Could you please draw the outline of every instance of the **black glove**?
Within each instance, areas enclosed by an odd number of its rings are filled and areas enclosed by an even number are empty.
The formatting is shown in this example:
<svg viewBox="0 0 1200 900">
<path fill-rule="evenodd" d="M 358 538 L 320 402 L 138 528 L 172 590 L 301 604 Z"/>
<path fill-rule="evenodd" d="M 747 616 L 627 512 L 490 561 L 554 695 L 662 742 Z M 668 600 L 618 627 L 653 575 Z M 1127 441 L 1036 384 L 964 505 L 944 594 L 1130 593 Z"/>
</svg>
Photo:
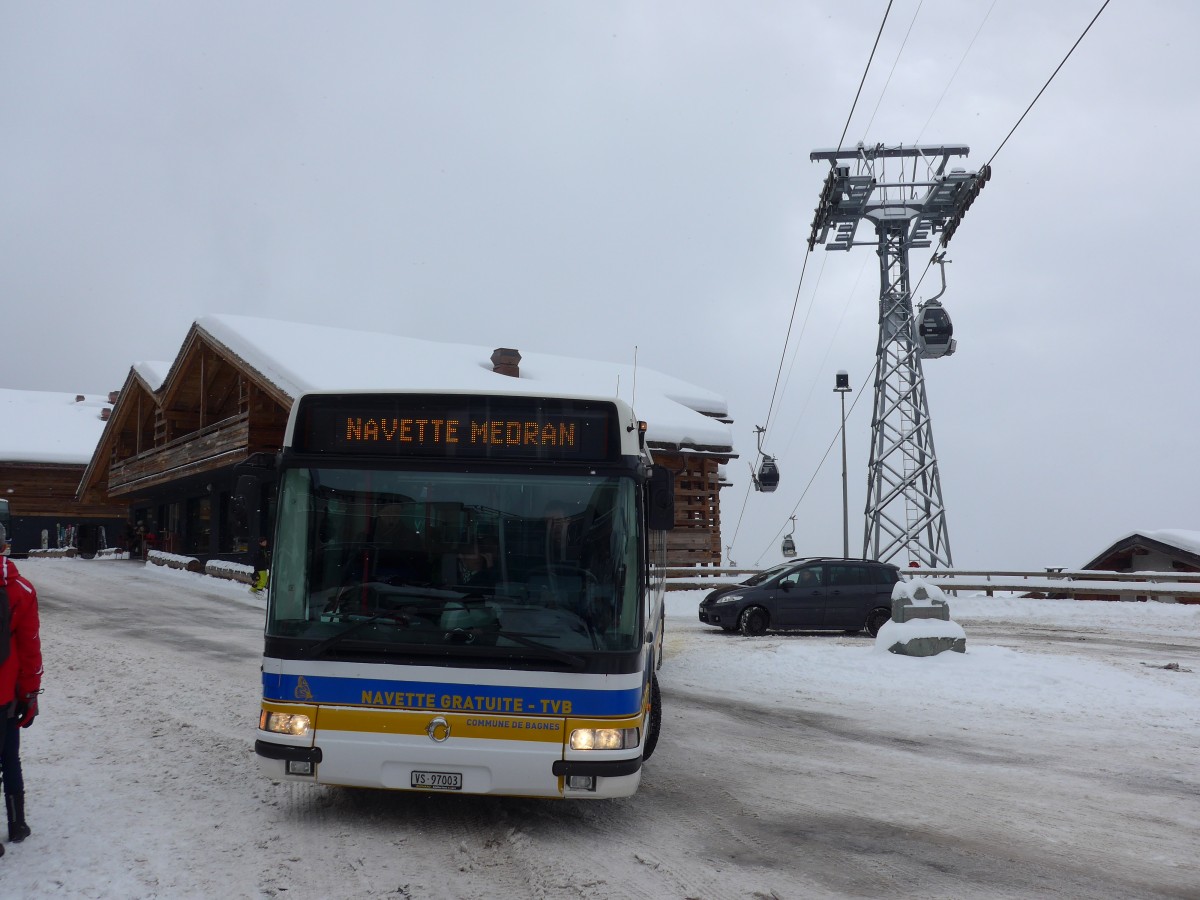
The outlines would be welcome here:
<svg viewBox="0 0 1200 900">
<path fill-rule="evenodd" d="M 17 702 L 15 717 L 18 727 L 27 728 L 32 724 L 38 713 L 37 693 L 31 693 Z"/>
</svg>

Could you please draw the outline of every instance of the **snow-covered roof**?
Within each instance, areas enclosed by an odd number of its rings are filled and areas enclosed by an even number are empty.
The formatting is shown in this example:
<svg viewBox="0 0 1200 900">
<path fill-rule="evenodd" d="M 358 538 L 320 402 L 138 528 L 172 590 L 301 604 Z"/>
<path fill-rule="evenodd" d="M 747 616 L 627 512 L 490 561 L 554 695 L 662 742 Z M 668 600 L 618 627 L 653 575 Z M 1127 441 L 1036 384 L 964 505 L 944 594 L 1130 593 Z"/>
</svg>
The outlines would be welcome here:
<svg viewBox="0 0 1200 900">
<path fill-rule="evenodd" d="M 7 463 L 87 464 L 91 459 L 105 426 L 101 411 L 110 406 L 106 395 L 80 395 L 65 393 L 0 389 L 0 461 Z"/>
<path fill-rule="evenodd" d="M 171 368 L 171 363 L 163 361 L 143 361 L 133 364 L 133 370 L 147 385 L 153 391 L 157 391 L 163 384 Z"/>
<path fill-rule="evenodd" d="M 1084 569 L 1094 568 L 1120 549 L 1142 541 L 1150 541 L 1173 548 L 1184 554 L 1200 557 L 1200 531 L 1177 529 L 1158 529 L 1154 530 L 1138 530 L 1128 533 L 1110 545 L 1106 550 L 1084 565 Z"/>
<path fill-rule="evenodd" d="M 1123 540 L 1133 537 L 1139 536 L 1178 548 L 1200 556 L 1200 532 L 1196 531 L 1172 529 L 1159 529 L 1157 530 L 1139 530 L 1128 535 Z"/>
<path fill-rule="evenodd" d="M 195 326 L 293 399 L 307 392 L 337 390 L 395 390 L 506 391 L 537 394 L 577 394 L 623 398 L 647 424 L 648 441 L 681 447 L 733 449 L 730 426 L 713 417 L 728 417 L 727 404 L 722 396 L 647 367 L 594 361 L 529 351 L 521 347 L 520 378 L 493 373 L 491 355 L 496 348 L 434 342 L 397 335 L 234 315 L 214 315 L 197 318 Z"/>
</svg>

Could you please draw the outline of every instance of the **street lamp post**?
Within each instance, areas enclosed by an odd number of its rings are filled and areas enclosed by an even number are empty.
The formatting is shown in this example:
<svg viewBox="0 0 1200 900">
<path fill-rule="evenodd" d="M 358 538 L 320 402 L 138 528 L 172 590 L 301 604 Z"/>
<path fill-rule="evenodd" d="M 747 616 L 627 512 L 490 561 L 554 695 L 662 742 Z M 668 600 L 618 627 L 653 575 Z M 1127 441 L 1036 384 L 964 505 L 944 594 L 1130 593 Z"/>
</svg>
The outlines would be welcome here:
<svg viewBox="0 0 1200 900">
<path fill-rule="evenodd" d="M 848 503 L 847 470 L 846 436 L 845 427 L 845 399 L 846 393 L 850 392 L 848 373 L 844 371 L 838 371 L 835 377 L 835 392 L 839 392 L 841 399 L 841 432 L 842 466 L 843 518 L 843 558 L 849 558 L 848 549 Z"/>
</svg>

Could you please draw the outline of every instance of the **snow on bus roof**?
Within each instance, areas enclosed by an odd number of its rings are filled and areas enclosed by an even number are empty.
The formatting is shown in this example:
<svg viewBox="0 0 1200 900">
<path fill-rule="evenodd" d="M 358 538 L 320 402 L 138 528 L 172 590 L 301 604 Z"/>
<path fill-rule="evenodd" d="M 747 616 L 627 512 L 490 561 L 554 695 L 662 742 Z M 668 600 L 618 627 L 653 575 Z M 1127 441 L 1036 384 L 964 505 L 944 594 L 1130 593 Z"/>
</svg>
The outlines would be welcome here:
<svg viewBox="0 0 1200 900">
<path fill-rule="evenodd" d="M 647 421 L 647 438 L 652 442 L 680 447 L 733 449 L 731 428 L 713 416 L 727 417 L 727 403 L 720 395 L 644 366 L 601 362 L 521 350 L 519 379 L 492 372 L 491 356 L 495 348 L 428 341 L 392 334 L 234 315 L 211 315 L 196 319 L 196 327 L 225 347 L 293 399 L 307 392 L 345 390 L 499 391 L 545 395 L 581 395 L 619 397 L 631 405 L 640 419 Z"/>
</svg>

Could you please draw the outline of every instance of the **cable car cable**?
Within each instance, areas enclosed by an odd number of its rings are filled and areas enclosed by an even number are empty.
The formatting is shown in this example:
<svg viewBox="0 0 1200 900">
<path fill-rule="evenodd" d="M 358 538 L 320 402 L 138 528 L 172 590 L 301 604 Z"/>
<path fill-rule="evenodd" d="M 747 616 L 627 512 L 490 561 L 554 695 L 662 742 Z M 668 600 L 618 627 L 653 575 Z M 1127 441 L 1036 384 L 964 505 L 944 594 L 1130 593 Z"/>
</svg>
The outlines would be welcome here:
<svg viewBox="0 0 1200 900">
<path fill-rule="evenodd" d="M 893 0 L 889 0 L 888 5 L 885 11 L 873 46 L 865 68 L 848 117 L 837 147 L 838 152 L 840 152 L 855 109 L 877 48 L 892 5 Z"/>
<path fill-rule="evenodd" d="M 801 288 L 811 249 L 806 250 L 799 282 L 797 288 L 783 350 L 774 385 L 765 425 L 763 427 L 765 433 L 770 424 L 784 363 L 787 355 L 787 348 L 793 326 Z M 839 152 L 842 145 L 876 51 L 894 0 L 890 0 L 885 11 L 857 91 L 845 124 L 838 146 Z"/>
<path fill-rule="evenodd" d="M 992 163 L 1040 98 L 1061 69 L 1106 8 L 1111 0 L 1104 0 L 1099 9 L 1038 92 L 1014 125 L 992 154 L 983 168 L 989 168 Z M 921 275 L 911 293 L 914 295 L 937 256 L 939 252 L 935 251 L 928 261 Z M 991 11 L 989 7 L 989 16 Z"/>
<path fill-rule="evenodd" d="M 784 363 L 787 357 L 787 349 L 799 300 L 799 296 L 811 250 L 811 248 L 806 250 L 801 273 L 794 300 L 792 312 L 789 321 L 789 325 L 785 337 L 785 341 L 768 410 L 767 418 L 760 437 L 760 456 L 761 454 L 761 437 L 765 435 L 766 431 L 770 424 L 770 418 L 773 413 Z M 864 85 L 884 28 L 894 0 L 889 0 L 873 45 L 858 88 L 839 141 L 838 148 L 839 152 L 843 143 Z M 735 529 L 735 535 L 740 528 L 741 518 L 744 514 L 745 506 L 744 502 L 742 512 L 739 516 L 738 524 Z M 747 501 L 749 495 L 749 491 L 747 491 Z M 805 325 L 808 317 L 806 314 Z"/>
<path fill-rule="evenodd" d="M 766 424 L 762 427 L 764 435 L 770 424 L 770 418 L 773 413 L 784 363 L 787 357 L 787 349 L 794 321 L 796 310 L 798 306 L 800 292 L 809 256 L 811 252 L 811 248 L 806 251 L 804 260 L 802 264 L 802 269 L 795 296 L 784 345 L 768 409 Z M 882 35 L 888 17 L 893 4 L 893 0 L 889 0 L 882 19 L 858 88 L 844 127 L 838 143 L 838 150 L 840 151 L 859 99 Z M 741 518 L 744 514 L 745 506 L 744 501 L 742 513 L 739 517 L 738 524 L 735 529 L 735 535 L 740 528 Z M 908 33 L 903 41 L 907 41 Z M 913 25 L 910 24 L 909 33 Z M 747 492 L 747 500 L 750 493 Z M 904 48 L 902 43 L 901 50 Z M 914 23 L 916 17 L 914 14 Z M 889 82 L 891 77 L 889 73 Z"/>
<path fill-rule="evenodd" d="M 787 349 L 794 324 L 795 313 L 798 306 L 800 294 L 808 261 L 812 251 L 806 250 L 801 273 L 794 298 L 793 306 L 786 333 L 784 345 L 767 413 L 766 423 L 763 427 L 764 433 L 769 426 L 779 388 L 784 363 L 787 357 Z"/>
<path fill-rule="evenodd" d="M 993 0 L 974 35 L 964 51 L 956 67 L 938 99 L 935 103 L 926 122 L 918 134 L 914 144 L 919 144 L 921 136 L 929 125 L 949 90 L 969 53 L 987 21 L 998 0 Z M 914 160 L 914 172 L 915 170 L 915 158 Z"/>
<path fill-rule="evenodd" d="M 729 548 L 731 554 L 732 548 L 736 541 L 740 528 L 751 491 L 751 486 L 748 484 L 742 506 L 732 538 L 730 539 Z"/>
<path fill-rule="evenodd" d="M 781 392 L 786 395 L 794 369 L 799 349 L 803 342 L 814 305 L 816 296 L 819 292 L 826 264 L 829 258 L 829 253 L 821 256 L 821 267 L 818 273 L 817 282 L 814 287 L 796 342 L 792 347 L 790 360 L 788 364 L 787 373 L 783 380 Z"/>
<path fill-rule="evenodd" d="M 843 305 L 841 314 L 827 344 L 824 355 L 817 369 L 818 373 L 825 371 L 825 365 L 831 352 L 836 338 L 844 321 L 858 287 L 859 282 L 871 261 L 868 257 L 864 257 L 864 261 Z M 803 405 L 795 418 L 795 423 L 785 443 L 782 455 L 787 456 L 817 384 L 815 376 L 811 383 Z"/>
<path fill-rule="evenodd" d="M 1079 37 L 1075 42 L 1030 104 L 989 159 L 986 165 L 990 165 L 1005 145 L 1050 84 L 1095 22 L 1103 12 L 1111 0 L 1105 0 L 1100 8 Z"/>
<path fill-rule="evenodd" d="M 829 445 L 817 465 L 813 473 L 792 510 L 789 516 L 794 516 L 812 484 L 815 480 L 829 454 L 838 441 L 843 426 L 839 423 L 839 428 L 835 433 Z M 757 568 L 762 558 L 778 540 L 783 530 L 782 526 L 775 534 L 771 540 L 771 545 L 759 554 L 754 564 Z M 861 391 L 855 398 L 847 413 L 847 419 L 853 411 L 859 400 L 867 392 Z M 878 367 L 878 361 L 867 377 L 867 382 L 873 381 Z"/>
<path fill-rule="evenodd" d="M 918 15 L 923 5 L 924 0 L 920 0 L 899 48 L 879 97 L 866 126 L 863 129 L 862 143 L 866 144 L 866 135 L 869 131 L 888 88 L 914 26 Z"/>
</svg>

